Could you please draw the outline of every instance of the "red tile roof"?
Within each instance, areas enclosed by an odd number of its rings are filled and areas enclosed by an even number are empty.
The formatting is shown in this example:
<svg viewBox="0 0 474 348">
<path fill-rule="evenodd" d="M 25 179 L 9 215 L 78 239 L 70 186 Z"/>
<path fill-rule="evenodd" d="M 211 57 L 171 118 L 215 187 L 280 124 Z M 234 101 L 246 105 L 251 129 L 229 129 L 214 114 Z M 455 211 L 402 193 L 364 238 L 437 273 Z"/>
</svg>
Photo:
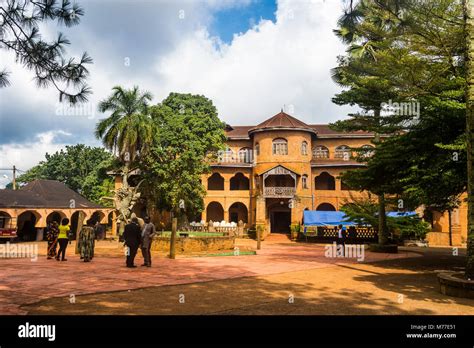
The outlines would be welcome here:
<svg viewBox="0 0 474 348">
<path fill-rule="evenodd" d="M 53 180 L 34 180 L 18 190 L 4 189 L 0 190 L 0 207 L 8 208 L 21 207 L 46 208 L 71 208 L 71 202 L 73 201 L 76 209 L 85 208 L 103 208 L 101 205 L 91 202 L 76 192 L 67 187 L 64 183 Z"/>
<path fill-rule="evenodd" d="M 260 131 L 268 129 L 289 129 L 293 128 L 307 130 L 316 134 L 320 137 L 372 137 L 373 133 L 363 131 L 345 132 L 341 132 L 330 129 L 328 124 L 313 124 L 309 125 L 282 111 L 274 116 L 255 126 L 232 126 L 228 125 L 226 129 L 226 134 L 229 139 L 248 139 L 250 134 L 256 131 Z"/>
<path fill-rule="evenodd" d="M 282 111 L 281 112 L 268 119 L 254 127 L 249 129 L 249 133 L 257 131 L 273 129 L 302 129 L 307 130 L 311 132 L 315 132 L 315 130 L 305 123 L 289 115 Z"/>
</svg>

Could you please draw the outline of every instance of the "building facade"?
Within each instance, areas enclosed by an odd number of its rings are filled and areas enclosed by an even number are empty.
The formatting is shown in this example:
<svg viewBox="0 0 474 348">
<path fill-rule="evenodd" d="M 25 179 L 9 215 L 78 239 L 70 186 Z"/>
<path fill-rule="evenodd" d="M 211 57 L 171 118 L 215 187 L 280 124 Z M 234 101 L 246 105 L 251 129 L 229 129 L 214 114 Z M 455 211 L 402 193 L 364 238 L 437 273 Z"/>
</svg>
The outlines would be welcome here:
<svg viewBox="0 0 474 348">
<path fill-rule="evenodd" d="M 113 219 L 114 215 L 114 209 L 104 207 L 89 201 L 85 198 L 67 187 L 64 183 L 52 180 L 35 180 L 17 190 L 6 189 L 0 190 L 0 229 L 9 228 L 17 229 L 18 240 L 23 241 L 27 241 L 42 240 L 43 233 L 49 222 L 54 221 L 60 222 L 64 218 L 69 218 L 72 230 L 75 231 L 78 221 L 80 212 L 82 212 L 84 217 L 84 221 L 92 220 L 107 227 L 113 231 L 115 228 Z"/>
<path fill-rule="evenodd" d="M 286 233 L 290 231 L 290 225 L 301 223 L 304 209 L 313 210 L 335 211 L 351 200 L 351 196 L 359 196 L 360 192 L 350 191 L 338 177 L 344 171 L 362 165 L 351 158 L 351 148 L 366 147 L 369 153 L 372 148 L 371 141 L 373 135 L 365 132 L 339 133 L 329 129 L 328 125 L 308 125 L 283 112 L 281 112 L 256 126 L 228 126 L 227 131 L 227 149 L 219 154 L 217 162 L 212 164 L 212 172 L 203 178 L 203 182 L 206 186 L 205 209 L 202 216 L 205 221 L 242 221 L 250 225 L 262 226 L 265 234 L 274 233 Z"/>
<path fill-rule="evenodd" d="M 202 219 L 206 221 L 216 221 L 237 222 L 241 220 L 249 226 L 256 226 L 264 231 L 265 235 L 272 233 L 288 233 L 292 224 L 302 223 L 303 210 L 336 211 L 355 197 L 360 197 L 362 193 L 350 190 L 338 177 L 343 172 L 363 165 L 352 158 L 352 148 L 367 148 L 367 156 L 374 147 L 370 144 L 374 134 L 363 132 L 340 133 L 332 130 L 326 125 L 319 124 L 309 125 L 281 111 L 276 115 L 255 126 L 228 126 L 226 130 L 227 140 L 227 149 L 219 154 L 217 162 L 213 163 L 211 173 L 204 176 L 202 181 L 208 191 L 204 199 L 205 209 L 202 214 Z M 449 245 L 447 214 L 435 213 L 430 217 L 434 232 L 429 234 L 428 238 L 432 244 Z M 465 205 L 454 212 L 452 241 L 453 245 L 459 245 L 466 241 L 466 228 L 463 224 L 465 212 Z"/>
</svg>

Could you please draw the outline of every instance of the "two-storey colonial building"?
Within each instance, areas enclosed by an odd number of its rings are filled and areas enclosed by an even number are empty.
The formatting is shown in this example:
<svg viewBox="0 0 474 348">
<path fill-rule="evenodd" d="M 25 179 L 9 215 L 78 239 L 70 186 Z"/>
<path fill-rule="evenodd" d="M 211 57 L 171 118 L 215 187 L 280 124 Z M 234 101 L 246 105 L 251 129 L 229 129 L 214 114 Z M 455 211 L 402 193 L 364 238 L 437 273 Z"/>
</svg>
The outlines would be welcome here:
<svg viewBox="0 0 474 348">
<path fill-rule="evenodd" d="M 227 150 L 220 153 L 218 162 L 212 165 L 212 172 L 204 177 L 203 183 L 207 186 L 207 194 L 205 198 L 205 210 L 202 217 L 204 221 L 243 221 L 250 225 L 263 225 L 266 234 L 273 232 L 289 232 L 291 224 L 301 223 L 304 210 L 339 210 L 342 205 L 350 200 L 350 192 L 346 186 L 338 177 L 345 170 L 362 165 L 351 158 L 351 148 L 372 147 L 371 142 L 373 135 L 365 132 L 339 133 L 332 130 L 326 125 L 309 125 L 283 112 L 283 111 L 256 126 L 228 126 L 226 131 L 227 137 Z"/>
<path fill-rule="evenodd" d="M 254 225 L 263 227 L 266 234 L 277 232 L 288 233 L 291 224 L 302 223 L 303 210 L 339 210 L 342 205 L 351 201 L 352 197 L 357 197 L 361 193 L 349 189 L 338 177 L 342 172 L 363 165 L 351 158 L 351 148 L 367 147 L 369 155 L 373 134 L 362 132 L 339 133 L 322 124 L 306 124 L 282 111 L 269 119 L 255 126 L 228 126 L 226 130 L 227 138 L 227 150 L 219 154 L 219 162 L 212 164 L 212 172 L 202 179 L 207 191 L 204 201 L 206 207 L 202 214 L 202 219 L 206 221 L 243 221 L 249 226 Z M 449 238 L 449 221 L 447 213 L 432 212 L 423 216 L 432 224 L 432 230 L 427 237 L 431 245 L 449 245 L 449 239 L 453 245 L 461 245 L 467 242 L 467 206 L 465 202 L 451 213 L 452 234 Z"/>
</svg>

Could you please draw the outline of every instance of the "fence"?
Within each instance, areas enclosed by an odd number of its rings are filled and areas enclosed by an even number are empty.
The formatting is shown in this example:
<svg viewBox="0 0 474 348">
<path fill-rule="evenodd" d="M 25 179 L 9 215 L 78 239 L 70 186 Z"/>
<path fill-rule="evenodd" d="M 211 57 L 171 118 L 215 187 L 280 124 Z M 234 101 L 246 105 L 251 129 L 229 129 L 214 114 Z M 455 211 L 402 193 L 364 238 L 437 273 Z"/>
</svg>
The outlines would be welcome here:
<svg viewBox="0 0 474 348">
<path fill-rule="evenodd" d="M 338 237 L 338 227 L 307 226 L 305 226 L 303 230 L 306 233 L 300 233 L 300 238 L 303 237 L 307 241 L 322 242 L 335 241 Z M 350 226 L 346 231 L 346 243 L 367 242 L 373 242 L 377 241 L 378 237 L 378 233 L 377 229 L 370 227 L 354 227 Z"/>
</svg>

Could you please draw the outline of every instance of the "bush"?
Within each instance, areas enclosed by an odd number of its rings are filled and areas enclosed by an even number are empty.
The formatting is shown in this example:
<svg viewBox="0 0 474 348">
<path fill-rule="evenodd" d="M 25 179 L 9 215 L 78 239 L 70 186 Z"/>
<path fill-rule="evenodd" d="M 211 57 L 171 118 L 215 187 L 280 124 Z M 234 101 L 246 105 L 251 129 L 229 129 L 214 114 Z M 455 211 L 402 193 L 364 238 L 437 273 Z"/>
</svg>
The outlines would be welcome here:
<svg viewBox="0 0 474 348">
<path fill-rule="evenodd" d="M 430 224 L 418 218 L 412 218 L 408 219 L 400 218 L 396 218 L 400 220 L 400 221 L 393 225 L 393 234 L 401 240 L 410 239 L 424 240 L 431 227 Z"/>
</svg>

